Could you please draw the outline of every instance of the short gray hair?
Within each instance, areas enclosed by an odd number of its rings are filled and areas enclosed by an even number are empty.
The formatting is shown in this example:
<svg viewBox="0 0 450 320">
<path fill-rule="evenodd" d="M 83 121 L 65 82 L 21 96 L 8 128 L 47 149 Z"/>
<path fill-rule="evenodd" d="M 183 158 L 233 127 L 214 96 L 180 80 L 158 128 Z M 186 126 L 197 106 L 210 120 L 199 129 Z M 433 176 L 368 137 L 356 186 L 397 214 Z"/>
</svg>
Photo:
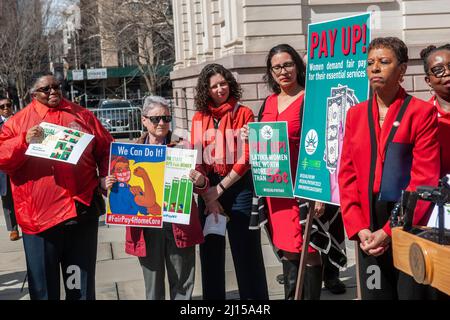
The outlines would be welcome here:
<svg viewBox="0 0 450 320">
<path fill-rule="evenodd" d="M 148 96 L 144 99 L 143 108 L 143 114 L 146 115 L 153 109 L 159 106 L 163 107 L 170 111 L 169 105 L 170 105 L 169 101 L 166 99 L 160 96 Z"/>
</svg>

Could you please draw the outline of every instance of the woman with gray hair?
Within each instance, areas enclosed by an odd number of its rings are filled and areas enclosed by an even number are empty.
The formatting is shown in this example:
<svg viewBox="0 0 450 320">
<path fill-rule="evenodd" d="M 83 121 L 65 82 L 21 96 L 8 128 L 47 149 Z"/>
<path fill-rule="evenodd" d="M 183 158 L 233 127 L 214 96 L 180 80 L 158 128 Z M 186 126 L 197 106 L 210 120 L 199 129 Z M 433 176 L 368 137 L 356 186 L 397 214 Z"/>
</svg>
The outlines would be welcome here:
<svg viewBox="0 0 450 320">
<path fill-rule="evenodd" d="M 197 205 L 193 199 L 191 209 L 190 224 L 186 225 L 164 222 L 162 229 L 151 228 L 131 227 L 126 227 L 126 240 L 125 251 L 129 254 L 138 256 L 143 271 L 147 300 L 165 300 L 165 269 L 167 269 L 171 300 L 187 300 L 191 299 L 194 286 L 195 266 L 195 245 L 203 242 L 203 235 L 198 214 Z M 165 145 L 172 147 L 177 145 L 179 141 L 172 141 L 172 134 L 169 129 L 172 118 L 169 108 L 169 102 L 164 98 L 157 96 L 148 96 L 144 101 L 142 115 L 142 122 L 147 131 L 135 143 Z M 190 177 L 194 184 L 194 192 L 200 194 L 208 189 L 209 185 L 208 179 L 199 171 L 191 170 Z M 118 180 L 111 174 L 106 180 L 106 185 L 109 189 Z"/>
</svg>

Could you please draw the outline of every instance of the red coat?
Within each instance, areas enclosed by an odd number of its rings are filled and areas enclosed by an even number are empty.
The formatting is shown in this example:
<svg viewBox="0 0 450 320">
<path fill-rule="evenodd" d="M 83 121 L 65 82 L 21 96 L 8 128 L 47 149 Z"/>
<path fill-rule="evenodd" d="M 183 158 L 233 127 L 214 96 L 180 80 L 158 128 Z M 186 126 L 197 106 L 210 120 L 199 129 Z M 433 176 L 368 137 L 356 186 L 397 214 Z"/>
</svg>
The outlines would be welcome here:
<svg viewBox="0 0 450 320">
<path fill-rule="evenodd" d="M 353 107 L 348 111 L 342 155 L 339 172 L 340 202 L 345 226 L 349 239 L 358 240 L 357 233 L 363 229 L 370 229 L 370 221 L 369 192 L 370 176 L 374 174 L 374 180 L 372 192 L 377 193 L 380 189 L 386 143 L 389 134 L 399 110 L 405 99 L 406 94 L 404 90 L 400 89 L 395 100 L 389 108 L 382 128 L 379 127 L 379 117 L 376 96 L 373 97 L 373 120 L 375 124 L 375 130 L 378 149 L 377 151 L 375 172 L 369 172 L 372 159 L 371 152 L 372 141 L 370 135 L 368 113 L 368 100 Z M 412 144 L 412 166 L 410 174 L 411 178 L 406 190 L 414 191 L 417 186 L 427 185 L 434 186 L 438 185 L 440 163 L 439 156 L 439 145 L 437 139 L 437 120 L 436 109 L 426 102 L 413 97 L 407 108 L 402 120 L 392 141 L 396 143 L 403 143 Z M 418 201 L 413 221 L 413 225 L 425 225 L 429 217 L 428 211 L 429 202 Z M 388 234 L 392 234 L 388 220 L 382 229 Z"/>
<path fill-rule="evenodd" d="M 428 101 L 435 106 L 438 112 L 438 140 L 440 144 L 441 158 L 441 170 L 440 177 L 446 176 L 445 175 L 450 173 L 450 139 L 449 141 L 450 135 L 450 113 L 442 109 L 437 101 L 435 96 Z"/>
<path fill-rule="evenodd" d="M 98 170 L 100 176 L 106 176 L 108 172 L 109 151 L 112 138 L 108 131 L 103 127 L 92 112 L 67 100 L 63 99 L 58 107 L 50 108 L 34 100 L 5 123 L 0 134 L 0 170 L 5 171 L 10 177 L 17 221 L 25 234 L 37 234 L 65 221 L 77 216 L 74 199 L 86 205 L 90 205 L 94 191 L 99 185 Z M 26 132 L 32 127 L 43 121 L 79 130 L 96 136 L 89 144 L 76 165 L 24 155 L 29 145 L 25 141 Z"/>
<path fill-rule="evenodd" d="M 232 128 L 234 131 L 234 142 L 233 149 L 228 149 L 234 154 L 234 164 L 232 168 L 238 175 L 242 176 L 250 169 L 249 158 L 249 151 L 247 142 L 243 145 L 244 149 L 241 155 L 240 152 L 237 140 L 240 135 L 240 129 L 244 125 L 254 121 L 254 115 L 251 109 L 243 105 L 239 105 L 238 109 L 233 113 L 232 124 Z M 197 111 L 194 115 L 192 120 L 191 141 L 195 149 L 198 150 L 199 155 L 203 155 L 204 152 L 209 152 L 207 148 L 214 141 L 214 137 L 205 133 L 206 128 L 205 125 L 206 120 L 209 116 L 204 114 L 203 112 Z M 208 170 L 208 166 L 205 165 L 205 159 L 202 157 L 202 164 L 203 170 L 209 174 Z M 241 156 L 239 160 L 237 156 Z"/>
<path fill-rule="evenodd" d="M 199 218 L 198 206 L 193 198 L 191 209 L 190 222 L 188 225 L 172 223 L 175 242 L 178 248 L 184 248 L 196 245 L 204 242 L 204 237 Z M 128 254 L 140 257 L 144 257 L 147 256 L 147 250 L 144 235 L 144 228 L 138 227 L 126 227 L 126 237 L 125 250 Z M 207 191 L 209 187 L 209 181 L 206 177 L 206 183 L 205 187 L 201 189 L 194 187 L 194 193 L 201 194 Z M 138 139 L 136 143 L 144 143 L 148 134 L 146 132 L 142 137 Z M 200 167 L 196 169 L 200 171 Z"/>
</svg>

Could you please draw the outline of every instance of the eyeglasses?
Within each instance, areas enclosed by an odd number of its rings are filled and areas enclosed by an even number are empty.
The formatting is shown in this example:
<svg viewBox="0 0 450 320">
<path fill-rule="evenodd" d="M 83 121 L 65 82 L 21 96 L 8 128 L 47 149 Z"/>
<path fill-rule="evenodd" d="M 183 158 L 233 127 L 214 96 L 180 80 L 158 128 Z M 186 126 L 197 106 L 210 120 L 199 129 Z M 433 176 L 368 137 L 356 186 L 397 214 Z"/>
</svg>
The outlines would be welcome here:
<svg viewBox="0 0 450 320">
<path fill-rule="evenodd" d="M 441 78 L 445 76 L 446 72 L 446 68 L 450 73 L 450 63 L 448 63 L 446 67 L 446 65 L 439 65 L 431 68 L 430 70 L 433 75 L 437 78 Z"/>
<path fill-rule="evenodd" d="M 7 104 L 0 105 L 0 109 L 4 110 L 8 108 L 11 108 L 12 106 L 12 104 L 11 103 L 7 103 Z"/>
<path fill-rule="evenodd" d="M 158 124 L 162 119 L 164 123 L 170 123 L 172 120 L 172 116 L 143 116 L 146 118 L 149 120 L 150 120 L 151 123 L 156 125 L 157 124 Z"/>
<path fill-rule="evenodd" d="M 35 91 L 40 92 L 47 94 L 49 94 L 50 93 L 52 89 L 56 91 L 61 89 L 59 84 L 52 84 L 54 85 L 50 85 L 36 89 Z"/>
<path fill-rule="evenodd" d="M 281 74 L 282 70 L 283 69 L 284 69 L 288 72 L 292 71 L 295 66 L 295 63 L 291 61 L 292 62 L 287 62 L 281 65 L 276 65 L 271 67 L 270 69 L 276 74 Z"/>
</svg>

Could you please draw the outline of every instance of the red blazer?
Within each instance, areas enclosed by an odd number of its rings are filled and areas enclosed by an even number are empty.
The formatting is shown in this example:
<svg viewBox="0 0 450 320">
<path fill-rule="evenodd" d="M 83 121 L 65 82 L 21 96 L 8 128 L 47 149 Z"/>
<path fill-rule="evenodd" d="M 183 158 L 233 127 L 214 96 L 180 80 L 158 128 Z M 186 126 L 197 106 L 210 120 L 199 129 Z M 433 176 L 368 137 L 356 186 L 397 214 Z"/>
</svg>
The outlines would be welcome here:
<svg viewBox="0 0 450 320">
<path fill-rule="evenodd" d="M 345 226 L 349 239 L 359 240 L 357 233 L 363 229 L 370 229 L 370 202 L 369 192 L 375 193 L 379 192 L 384 161 L 386 144 L 388 136 L 406 96 L 405 91 L 401 88 L 398 93 L 396 99 L 389 108 L 382 129 L 379 125 L 379 117 L 376 96 L 373 97 L 373 108 L 372 117 L 375 129 L 375 135 L 376 141 L 372 141 L 369 128 L 368 100 L 349 109 L 346 122 L 343 149 L 339 172 L 340 203 Z M 407 143 L 412 145 L 412 165 L 410 174 L 411 178 L 406 190 L 414 191 L 418 185 L 438 186 L 440 164 L 439 153 L 439 145 L 437 139 L 437 119 L 436 108 L 424 101 L 412 97 L 392 142 L 397 143 Z M 430 202 L 419 201 L 414 214 L 413 225 L 425 225 L 429 217 L 428 209 Z M 388 234 L 392 235 L 388 220 L 382 229 Z M 376 156 L 372 157 L 371 146 L 377 144 Z M 370 169 L 372 160 L 377 164 L 373 173 Z M 373 188 L 369 191 L 370 178 L 373 174 Z"/>
</svg>

